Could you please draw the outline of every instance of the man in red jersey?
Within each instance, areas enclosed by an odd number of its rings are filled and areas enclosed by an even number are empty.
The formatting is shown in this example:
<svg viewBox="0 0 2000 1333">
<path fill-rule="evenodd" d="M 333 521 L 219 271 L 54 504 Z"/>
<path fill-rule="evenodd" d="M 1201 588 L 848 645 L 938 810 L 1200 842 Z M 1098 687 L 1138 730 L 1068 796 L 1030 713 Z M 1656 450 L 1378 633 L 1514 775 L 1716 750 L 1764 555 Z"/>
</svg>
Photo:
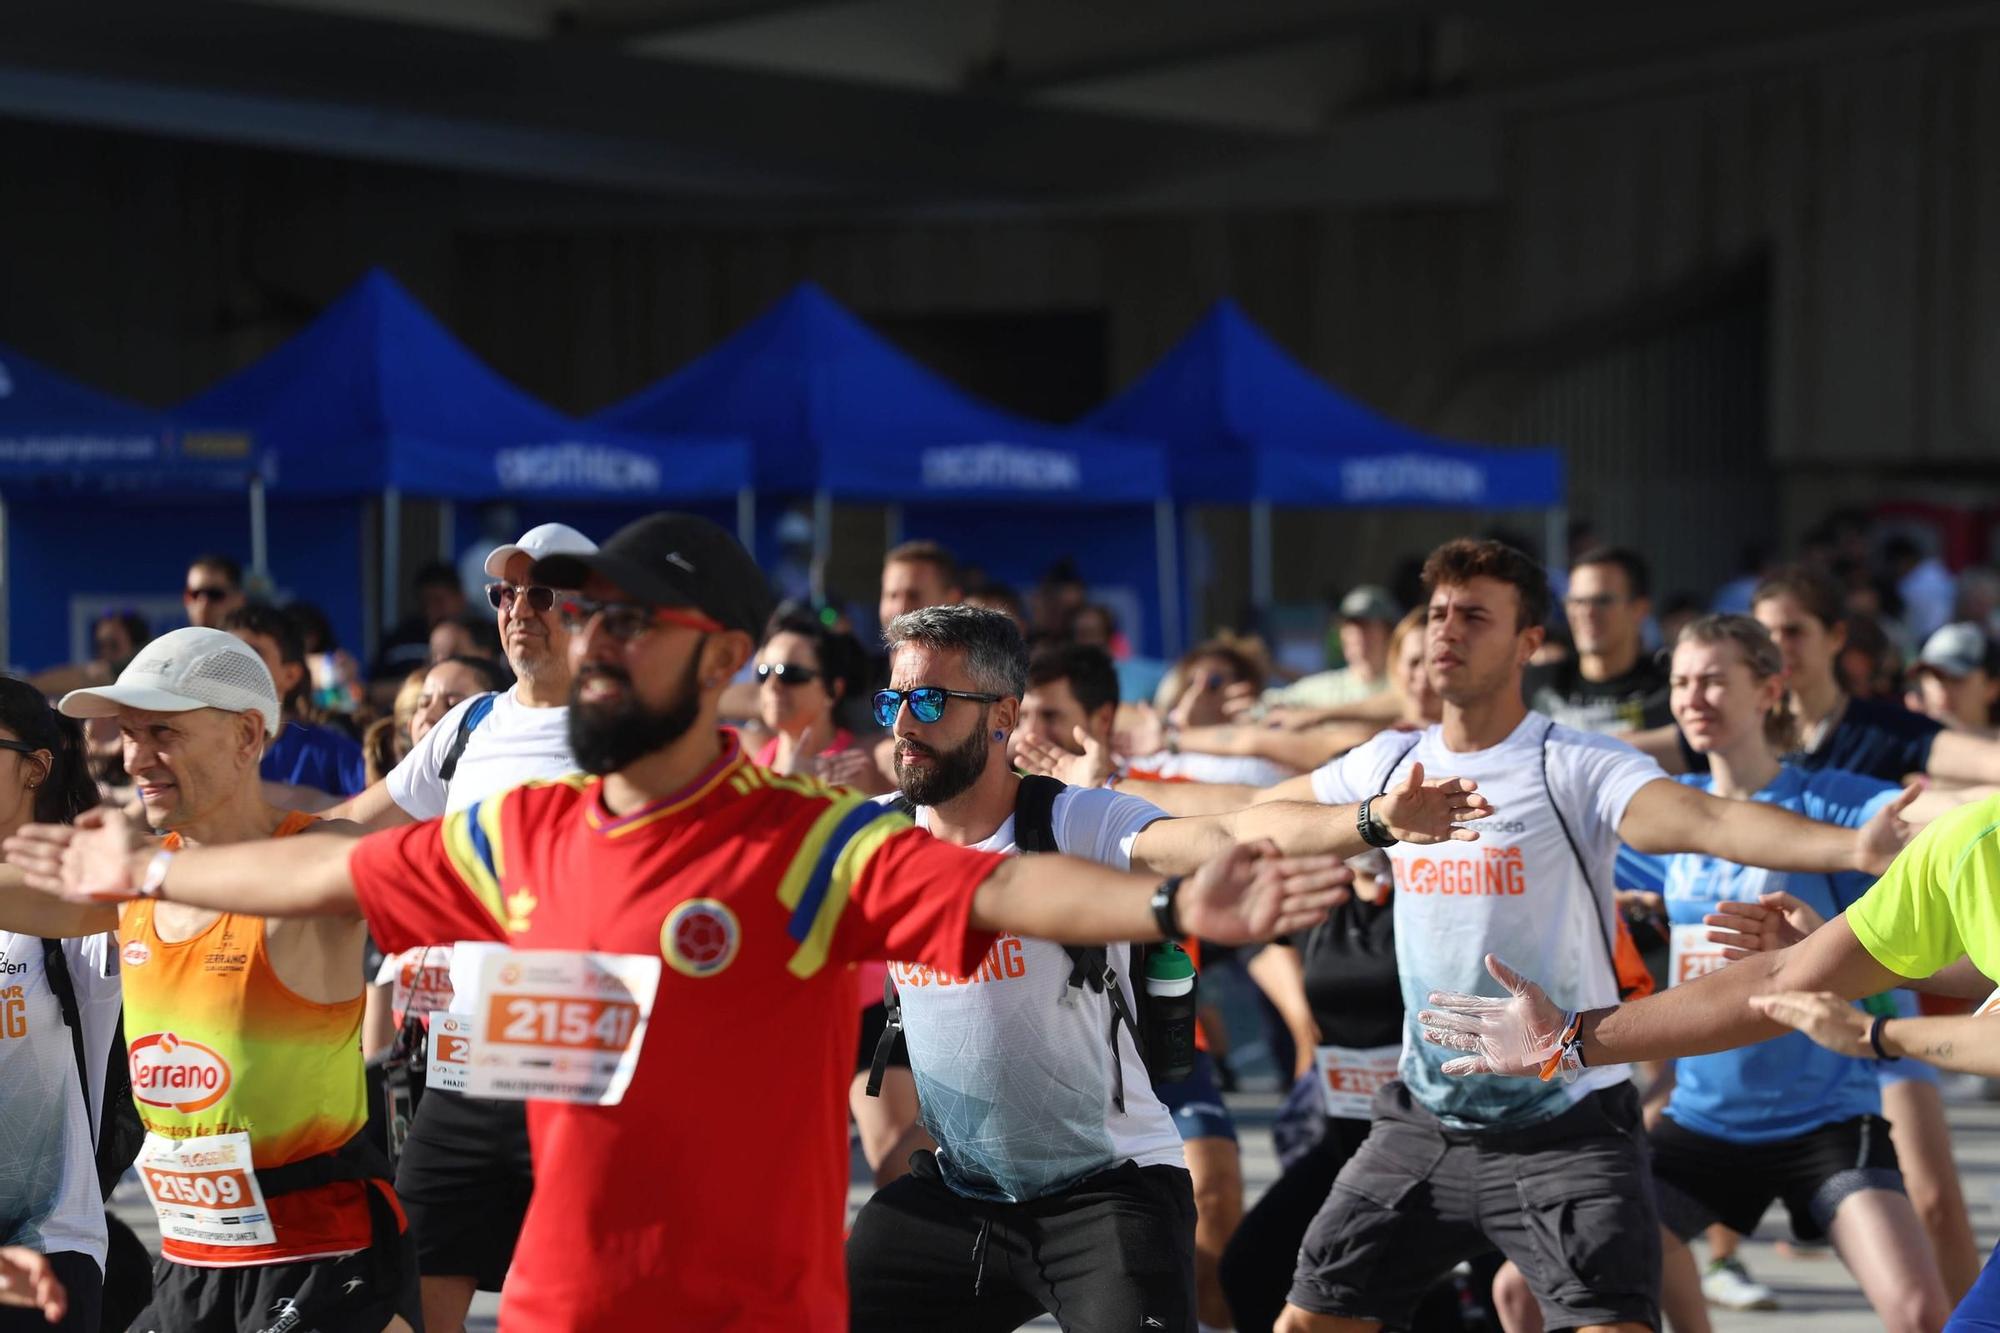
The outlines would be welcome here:
<svg viewBox="0 0 2000 1333">
<path fill-rule="evenodd" d="M 388 951 L 427 942 L 488 941 L 518 946 L 485 960 L 470 1078 L 498 1060 L 515 1088 L 530 1088 L 536 1189 L 502 1303 L 502 1326 L 515 1333 L 614 1327 L 838 1331 L 847 1325 L 841 1242 L 847 1172 L 845 1097 L 858 1032 L 848 962 L 898 957 L 961 976 L 974 970 L 999 931 L 1079 943 L 1198 935 L 1230 942 L 1265 937 L 1315 923 L 1341 892 L 1342 870 L 1329 858 L 1283 860 L 1267 848 L 1236 848 L 1181 884 L 1055 856 L 1010 860 L 934 840 L 860 794 L 755 768 L 715 720 L 720 692 L 750 656 L 767 608 L 762 575 L 732 537 L 702 518 L 660 513 L 625 528 L 594 555 L 551 557 L 534 566 L 533 582 L 573 590 L 571 743 L 586 776 L 518 788 L 450 816 L 359 840 L 312 836 L 159 858 L 131 851 L 118 818 L 77 839 L 59 867 L 51 854 L 68 832 L 41 828 L 9 849 L 40 886 L 91 899 L 141 895 L 283 915 L 363 914 Z"/>
</svg>

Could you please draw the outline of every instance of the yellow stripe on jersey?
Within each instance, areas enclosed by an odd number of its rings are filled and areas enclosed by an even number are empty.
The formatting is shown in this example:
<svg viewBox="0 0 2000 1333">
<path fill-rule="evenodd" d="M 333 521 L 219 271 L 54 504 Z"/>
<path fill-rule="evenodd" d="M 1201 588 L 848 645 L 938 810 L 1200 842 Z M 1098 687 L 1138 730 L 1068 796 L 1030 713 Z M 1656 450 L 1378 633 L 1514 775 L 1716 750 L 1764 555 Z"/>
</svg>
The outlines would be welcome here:
<svg viewBox="0 0 2000 1333">
<path fill-rule="evenodd" d="M 503 798 L 496 797 L 447 815 L 442 822 L 441 837 L 447 858 L 463 884 L 498 923 L 504 924 L 508 918 L 500 885 L 500 810 Z"/>
<path fill-rule="evenodd" d="M 817 973 L 826 964 L 835 930 L 848 902 L 851 890 L 872 857 L 885 841 L 911 827 L 910 819 L 898 813 L 885 812 L 848 837 L 838 853 L 826 894 L 804 940 L 788 964 L 788 970 L 803 980 Z"/>
</svg>

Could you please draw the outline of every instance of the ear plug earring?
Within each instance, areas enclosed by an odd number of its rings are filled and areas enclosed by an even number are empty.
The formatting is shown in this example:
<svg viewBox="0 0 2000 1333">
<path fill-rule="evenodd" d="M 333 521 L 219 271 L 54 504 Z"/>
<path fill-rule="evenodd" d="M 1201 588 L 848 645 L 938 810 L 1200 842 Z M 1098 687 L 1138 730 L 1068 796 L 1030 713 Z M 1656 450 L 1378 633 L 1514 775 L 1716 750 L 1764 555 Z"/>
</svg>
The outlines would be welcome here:
<svg viewBox="0 0 2000 1333">
<path fill-rule="evenodd" d="M 1003 741 L 1005 738 L 1005 732 L 1001 730 L 997 730 L 992 734 L 995 741 Z"/>
</svg>

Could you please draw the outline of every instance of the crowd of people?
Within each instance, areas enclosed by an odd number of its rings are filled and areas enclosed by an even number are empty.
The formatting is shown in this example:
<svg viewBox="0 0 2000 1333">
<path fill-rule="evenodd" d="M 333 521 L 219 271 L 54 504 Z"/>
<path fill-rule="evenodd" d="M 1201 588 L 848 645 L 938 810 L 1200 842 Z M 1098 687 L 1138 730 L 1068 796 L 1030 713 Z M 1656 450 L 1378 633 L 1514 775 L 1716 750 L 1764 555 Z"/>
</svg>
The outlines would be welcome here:
<svg viewBox="0 0 2000 1333">
<path fill-rule="evenodd" d="M 1331 603 L 1328 668 L 1283 680 L 1255 635 L 1217 634 L 1169 664 L 1143 660 L 1071 568 L 1022 597 L 926 541 L 889 550 L 874 611 L 773 598 L 750 554 L 706 519 L 662 513 L 600 537 L 548 523 L 484 554 L 486 616 L 448 565 L 421 573 L 414 614 L 363 669 L 313 607 L 252 601 L 235 560 L 206 554 L 187 569 L 183 628 L 106 616 L 87 662 L 0 683 L 0 1219 L 0 1328 L 286 1333 L 463 1329 L 476 1291 L 500 1291 L 503 1329 L 1013 1329 L 1045 1313 L 1069 1330 L 1707 1329 L 1709 1307 L 1774 1308 L 1738 1247 L 1780 1201 L 1796 1247 L 1830 1246 L 1886 1328 L 2000 1331 L 2000 1277 L 1979 1256 L 1955 1164 L 1940 1078 L 2000 1078 L 1986 1013 L 2000 1008 L 1999 577 L 1947 569 L 1838 515 L 1786 566 L 1758 556 L 1707 605 L 1656 606 L 1642 555 L 1588 542 L 1554 575 L 1497 535 L 1444 543 L 1399 587 L 1347 587 Z M 1247 1199 L 1232 1100 L 1241 1046 L 1200 982 L 1247 976 L 1288 1093 L 1272 1130 L 1283 1173 Z M 134 1174 L 159 1220 L 154 1257 L 104 1207 Z M 849 1223 L 850 1144 L 859 1144 L 873 1192 Z"/>
</svg>

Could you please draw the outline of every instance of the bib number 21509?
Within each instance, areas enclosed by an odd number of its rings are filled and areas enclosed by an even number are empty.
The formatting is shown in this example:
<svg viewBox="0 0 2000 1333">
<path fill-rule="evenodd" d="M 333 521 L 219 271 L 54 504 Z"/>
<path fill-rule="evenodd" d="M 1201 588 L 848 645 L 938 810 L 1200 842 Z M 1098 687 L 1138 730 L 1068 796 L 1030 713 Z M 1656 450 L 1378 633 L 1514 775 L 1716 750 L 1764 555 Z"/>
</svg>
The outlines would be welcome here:
<svg viewBox="0 0 2000 1333">
<path fill-rule="evenodd" d="M 630 1083 L 659 981 L 662 962 L 656 957 L 586 952 L 508 950 L 483 958 L 464 1088 L 472 1096 L 566 1101 L 604 1105 L 617 1104 Z"/>
</svg>

